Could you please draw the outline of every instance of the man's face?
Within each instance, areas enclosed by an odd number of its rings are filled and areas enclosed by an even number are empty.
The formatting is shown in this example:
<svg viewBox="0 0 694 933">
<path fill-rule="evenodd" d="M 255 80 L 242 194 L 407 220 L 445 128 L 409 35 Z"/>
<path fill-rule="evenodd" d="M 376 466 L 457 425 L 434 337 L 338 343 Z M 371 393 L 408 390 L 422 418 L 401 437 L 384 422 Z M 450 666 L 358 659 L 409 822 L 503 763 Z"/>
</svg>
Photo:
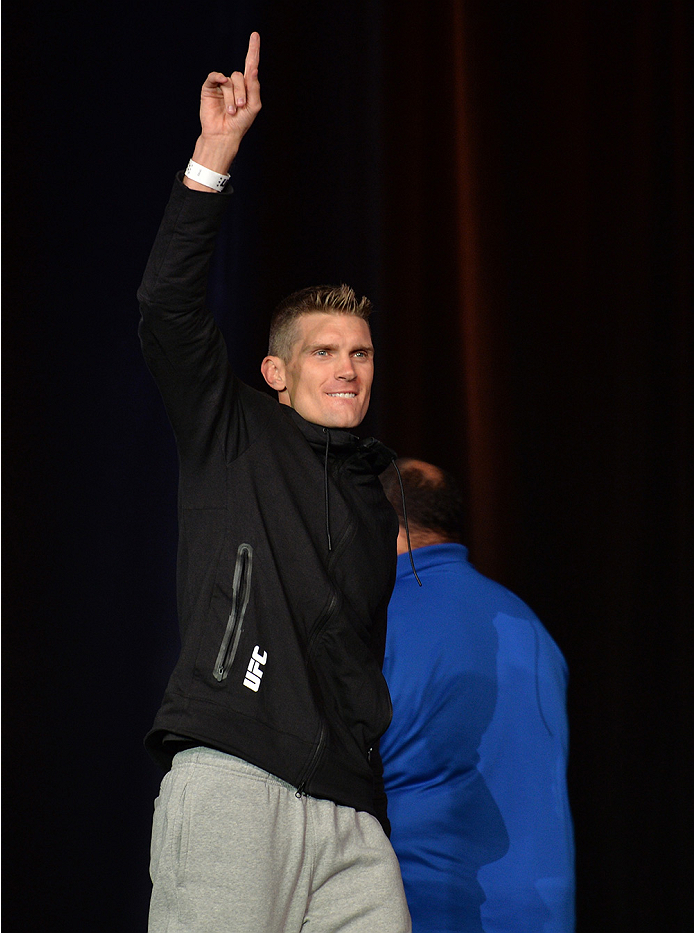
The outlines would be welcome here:
<svg viewBox="0 0 694 933">
<path fill-rule="evenodd" d="M 279 391 L 279 401 L 291 406 L 306 420 L 323 426 L 337 428 L 353 428 L 360 424 L 368 409 L 373 378 L 373 348 L 369 327 L 366 321 L 353 315 L 318 312 L 301 315 L 296 322 L 297 335 L 293 345 L 290 359 L 282 364 L 281 375 L 285 388 Z"/>
</svg>

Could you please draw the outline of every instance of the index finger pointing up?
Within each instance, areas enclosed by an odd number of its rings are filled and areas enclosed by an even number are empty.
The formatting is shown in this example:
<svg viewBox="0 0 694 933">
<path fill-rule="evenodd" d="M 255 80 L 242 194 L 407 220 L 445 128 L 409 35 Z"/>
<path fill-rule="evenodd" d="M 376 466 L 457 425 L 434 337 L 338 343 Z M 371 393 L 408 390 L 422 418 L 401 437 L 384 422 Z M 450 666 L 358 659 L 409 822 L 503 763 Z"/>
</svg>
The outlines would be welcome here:
<svg viewBox="0 0 694 933">
<path fill-rule="evenodd" d="M 253 32 L 250 36 L 248 50 L 245 62 L 244 76 L 247 80 L 253 76 L 253 72 L 257 70 L 259 66 L 260 37 L 257 32 Z"/>
</svg>

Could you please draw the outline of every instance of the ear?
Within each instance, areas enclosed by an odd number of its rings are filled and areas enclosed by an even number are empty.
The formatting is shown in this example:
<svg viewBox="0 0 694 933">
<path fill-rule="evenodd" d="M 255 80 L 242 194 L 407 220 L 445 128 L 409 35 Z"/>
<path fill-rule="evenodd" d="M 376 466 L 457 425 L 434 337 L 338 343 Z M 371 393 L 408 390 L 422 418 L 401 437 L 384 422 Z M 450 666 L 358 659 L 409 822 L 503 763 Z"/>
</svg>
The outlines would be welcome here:
<svg viewBox="0 0 694 933">
<path fill-rule="evenodd" d="M 286 389 L 285 368 L 284 362 L 281 358 L 274 356 L 268 356 L 262 361 L 261 368 L 262 375 L 269 386 L 274 390 L 278 392 L 282 392 Z"/>
</svg>

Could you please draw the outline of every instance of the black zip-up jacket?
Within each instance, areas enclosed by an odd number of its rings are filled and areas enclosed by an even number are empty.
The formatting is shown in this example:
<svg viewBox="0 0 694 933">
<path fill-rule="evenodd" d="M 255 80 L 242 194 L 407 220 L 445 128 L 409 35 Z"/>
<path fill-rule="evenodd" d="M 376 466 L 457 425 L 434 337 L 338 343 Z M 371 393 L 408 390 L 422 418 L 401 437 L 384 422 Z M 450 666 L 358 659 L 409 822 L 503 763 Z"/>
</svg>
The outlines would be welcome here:
<svg viewBox="0 0 694 933">
<path fill-rule="evenodd" d="M 294 410 L 240 382 L 231 371 L 224 340 L 205 304 L 207 274 L 217 232 L 230 197 L 189 190 L 178 176 L 138 293 L 141 305 L 140 335 L 145 359 L 159 387 L 176 437 L 180 462 L 179 503 L 178 597 L 182 650 L 146 744 L 153 757 L 167 769 L 177 745 L 166 737 L 177 736 L 236 755 L 278 776 L 302 792 L 374 814 L 388 831 L 377 744 L 391 719 L 390 699 L 382 672 L 387 606 L 395 578 L 397 521 L 377 478 L 395 455 L 374 439 L 360 440 L 344 430 L 327 429 L 303 420 Z"/>
</svg>

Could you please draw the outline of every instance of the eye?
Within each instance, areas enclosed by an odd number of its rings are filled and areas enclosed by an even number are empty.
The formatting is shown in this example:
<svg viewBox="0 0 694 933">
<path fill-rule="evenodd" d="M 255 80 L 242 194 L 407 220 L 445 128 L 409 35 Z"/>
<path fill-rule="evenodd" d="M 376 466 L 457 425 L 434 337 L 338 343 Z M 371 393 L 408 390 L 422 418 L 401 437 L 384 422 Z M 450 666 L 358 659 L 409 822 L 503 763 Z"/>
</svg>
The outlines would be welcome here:
<svg viewBox="0 0 694 933">
<path fill-rule="evenodd" d="M 319 349 L 315 351 L 315 355 L 318 356 L 326 356 L 328 355 L 328 351 L 324 349 Z"/>
</svg>

